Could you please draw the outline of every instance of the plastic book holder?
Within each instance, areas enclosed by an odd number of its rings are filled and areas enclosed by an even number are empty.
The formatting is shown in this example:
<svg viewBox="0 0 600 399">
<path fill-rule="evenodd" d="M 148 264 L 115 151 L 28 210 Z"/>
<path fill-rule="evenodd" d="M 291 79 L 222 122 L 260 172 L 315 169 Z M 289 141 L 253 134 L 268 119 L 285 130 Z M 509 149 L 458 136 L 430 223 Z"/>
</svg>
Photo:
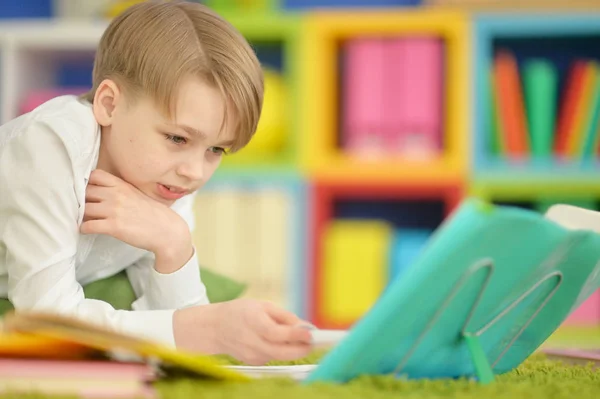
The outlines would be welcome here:
<svg viewBox="0 0 600 399">
<path fill-rule="evenodd" d="M 514 369 L 530 356 L 562 323 L 576 308 L 600 286 L 600 237 L 590 225 L 595 217 L 600 228 L 600 213 L 581 215 L 582 210 L 572 207 L 556 221 L 532 211 L 509 207 L 498 207 L 469 199 L 436 232 L 421 255 L 403 277 L 391 284 L 373 307 L 325 357 L 304 382 L 327 381 L 345 382 L 361 375 L 376 374 L 389 374 L 411 378 L 450 378 L 473 377 L 483 385 L 494 381 L 494 376 Z M 587 225 L 580 228 L 572 224 L 578 217 L 587 221 Z"/>
</svg>

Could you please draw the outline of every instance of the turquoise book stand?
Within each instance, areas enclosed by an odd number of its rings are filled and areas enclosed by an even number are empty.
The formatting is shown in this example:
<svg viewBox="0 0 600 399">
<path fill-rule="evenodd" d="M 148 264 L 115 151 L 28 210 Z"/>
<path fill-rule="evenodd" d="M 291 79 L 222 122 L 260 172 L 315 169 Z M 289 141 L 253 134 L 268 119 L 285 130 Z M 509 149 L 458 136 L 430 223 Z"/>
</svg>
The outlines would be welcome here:
<svg viewBox="0 0 600 399">
<path fill-rule="evenodd" d="M 483 384 L 492 382 L 495 375 L 510 371 L 525 361 L 600 284 L 600 235 L 591 230 L 574 229 L 572 219 L 587 220 L 599 227 L 598 213 L 570 208 L 559 217 L 567 220 L 557 221 L 533 211 L 510 207 L 499 207 L 469 198 L 434 233 L 421 255 L 403 277 L 392 284 L 363 318 L 356 323 L 345 338 L 323 358 L 322 362 L 303 382 L 309 384 L 317 381 L 344 382 L 365 374 L 390 374 L 406 378 L 474 378 Z M 585 215 L 577 212 L 591 212 Z"/>
</svg>

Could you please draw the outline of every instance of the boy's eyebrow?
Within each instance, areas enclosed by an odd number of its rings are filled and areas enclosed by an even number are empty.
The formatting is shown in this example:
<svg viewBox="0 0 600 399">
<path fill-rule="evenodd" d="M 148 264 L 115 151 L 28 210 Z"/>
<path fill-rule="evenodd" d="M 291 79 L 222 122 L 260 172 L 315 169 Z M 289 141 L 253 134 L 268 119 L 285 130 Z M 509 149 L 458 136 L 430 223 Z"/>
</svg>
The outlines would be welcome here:
<svg viewBox="0 0 600 399">
<path fill-rule="evenodd" d="M 179 129 L 183 130 L 189 134 L 194 136 L 198 136 L 199 138 L 203 139 L 207 138 L 205 134 L 199 130 L 186 125 L 174 124 L 169 124 L 172 126 Z"/>
</svg>

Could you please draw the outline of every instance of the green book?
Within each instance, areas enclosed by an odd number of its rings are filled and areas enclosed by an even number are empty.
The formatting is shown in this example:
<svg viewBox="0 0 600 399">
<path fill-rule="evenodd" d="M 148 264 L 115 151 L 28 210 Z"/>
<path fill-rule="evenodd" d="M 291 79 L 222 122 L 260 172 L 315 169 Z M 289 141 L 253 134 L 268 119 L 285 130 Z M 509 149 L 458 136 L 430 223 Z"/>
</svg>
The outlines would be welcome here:
<svg viewBox="0 0 600 399">
<path fill-rule="evenodd" d="M 536 59 L 524 63 L 523 72 L 524 92 L 525 96 L 527 119 L 529 124 L 529 128 L 531 144 L 532 156 L 539 158 L 544 158 L 552 156 L 552 145 L 554 138 L 556 109 L 558 73 L 555 66 L 549 61 Z"/>
<path fill-rule="evenodd" d="M 490 118 L 488 120 L 488 126 L 487 131 L 489 131 L 491 136 L 490 145 L 490 149 L 492 154 L 497 156 L 502 154 L 503 151 L 500 138 L 499 120 L 497 115 L 496 92 L 494 83 L 493 74 L 490 74 L 489 79 L 489 89 L 488 106 Z"/>
</svg>

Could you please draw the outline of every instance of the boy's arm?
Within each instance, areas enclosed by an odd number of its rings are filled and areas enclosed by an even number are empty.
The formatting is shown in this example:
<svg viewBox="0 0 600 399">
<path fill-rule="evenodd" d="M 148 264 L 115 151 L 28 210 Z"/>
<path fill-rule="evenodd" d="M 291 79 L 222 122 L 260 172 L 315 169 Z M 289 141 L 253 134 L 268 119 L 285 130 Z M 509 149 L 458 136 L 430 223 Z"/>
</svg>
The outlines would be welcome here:
<svg viewBox="0 0 600 399">
<path fill-rule="evenodd" d="M 74 191 L 73 163 L 63 142 L 47 124 L 38 123 L 33 127 L 12 139 L 3 150 L 0 159 L 0 241 L 4 246 L 6 255 L 3 262 L 8 274 L 8 296 L 17 310 L 49 311 L 78 317 L 114 330 L 169 344 L 174 344 L 173 327 L 173 309 L 149 311 L 118 311 L 103 301 L 85 299 L 82 288 L 76 279 L 75 261 L 79 236 L 78 216 L 80 207 Z"/>
<path fill-rule="evenodd" d="M 205 287 L 201 280 L 196 253 L 192 257 L 185 266 L 172 273 L 164 274 L 155 270 L 155 258 L 153 253 L 148 252 L 143 258 L 127 269 L 127 274 L 137 297 L 133 305 L 133 310 L 173 309 L 177 309 L 199 305 L 204 305 L 209 303 Z"/>
<path fill-rule="evenodd" d="M 166 309 L 173 308 L 178 309 L 198 305 L 204 305 L 209 303 L 205 287 L 201 280 L 197 254 L 194 247 L 194 253 L 190 260 L 180 269 L 171 273 L 162 273 L 155 268 L 155 257 L 153 253 L 149 252 L 140 260 L 127 269 L 128 276 L 138 299 L 133 303 L 133 309 L 138 310 Z M 193 208 L 194 204 L 194 195 L 188 195 L 175 203 L 171 208 L 185 220 L 191 233 L 195 229 L 195 224 Z"/>
</svg>

